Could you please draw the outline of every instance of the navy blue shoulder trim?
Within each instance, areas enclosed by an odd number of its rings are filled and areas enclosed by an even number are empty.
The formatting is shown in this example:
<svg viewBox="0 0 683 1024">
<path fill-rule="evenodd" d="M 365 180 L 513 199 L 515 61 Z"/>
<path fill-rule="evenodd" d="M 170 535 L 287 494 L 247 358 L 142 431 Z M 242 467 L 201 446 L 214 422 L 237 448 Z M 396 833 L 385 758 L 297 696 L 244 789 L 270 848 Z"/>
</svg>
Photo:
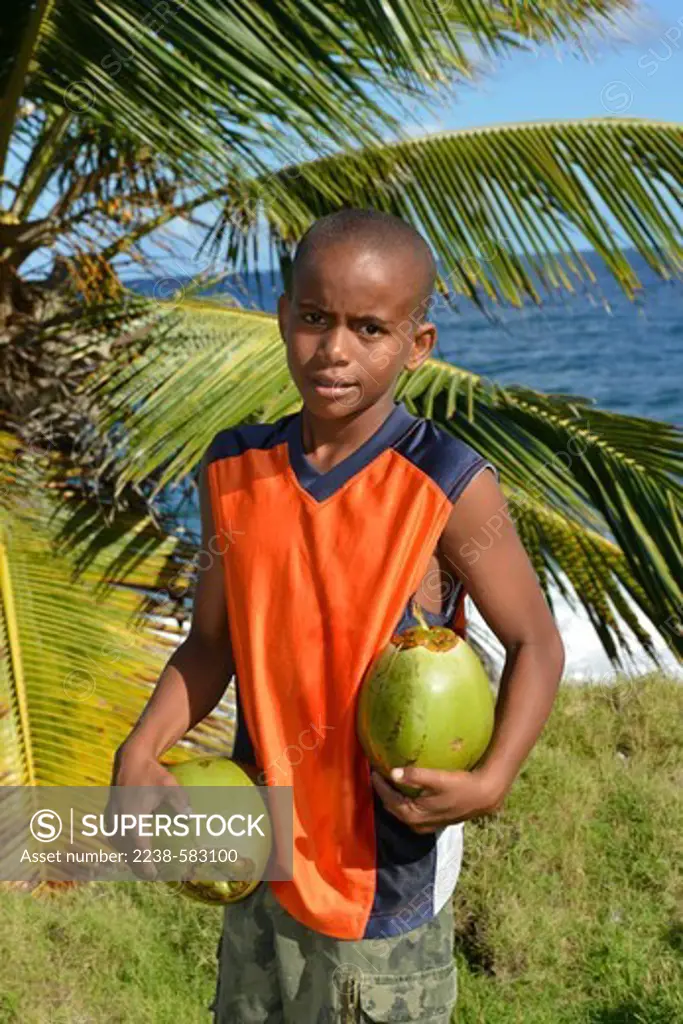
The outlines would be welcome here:
<svg viewBox="0 0 683 1024">
<path fill-rule="evenodd" d="M 207 451 L 207 465 L 217 460 L 242 454 L 247 451 L 255 449 L 266 450 L 285 442 L 287 427 L 294 414 L 290 414 L 272 423 L 239 424 L 221 431 L 215 435 Z"/>
<path fill-rule="evenodd" d="M 467 443 L 445 431 L 428 418 L 420 417 L 416 422 L 415 426 L 394 444 L 393 448 L 419 468 L 437 484 L 451 501 L 455 502 L 470 481 L 481 470 L 487 467 L 491 469 L 499 481 L 499 473 L 496 467 Z"/>
</svg>

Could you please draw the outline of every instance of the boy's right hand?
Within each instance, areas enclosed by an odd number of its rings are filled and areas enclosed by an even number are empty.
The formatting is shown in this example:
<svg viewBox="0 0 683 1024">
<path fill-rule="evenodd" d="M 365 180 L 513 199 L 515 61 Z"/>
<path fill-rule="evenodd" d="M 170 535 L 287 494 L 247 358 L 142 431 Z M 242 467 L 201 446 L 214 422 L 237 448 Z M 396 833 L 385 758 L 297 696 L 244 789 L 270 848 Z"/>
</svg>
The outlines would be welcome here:
<svg viewBox="0 0 683 1024">
<path fill-rule="evenodd" d="M 117 750 L 114 759 L 111 783 L 110 797 L 104 812 L 107 831 L 113 831 L 117 815 L 128 814 L 138 815 L 151 813 L 163 803 L 169 805 L 176 814 L 192 810 L 182 787 L 171 773 L 159 763 L 155 756 L 146 747 L 124 746 Z M 138 835 L 136 830 L 127 830 L 125 834 L 109 836 L 109 842 L 113 848 L 125 854 L 128 867 L 142 880 L 156 880 L 157 872 L 152 860 L 151 836 Z M 155 793 L 152 789 L 141 790 L 137 787 L 164 787 L 164 794 Z"/>
</svg>

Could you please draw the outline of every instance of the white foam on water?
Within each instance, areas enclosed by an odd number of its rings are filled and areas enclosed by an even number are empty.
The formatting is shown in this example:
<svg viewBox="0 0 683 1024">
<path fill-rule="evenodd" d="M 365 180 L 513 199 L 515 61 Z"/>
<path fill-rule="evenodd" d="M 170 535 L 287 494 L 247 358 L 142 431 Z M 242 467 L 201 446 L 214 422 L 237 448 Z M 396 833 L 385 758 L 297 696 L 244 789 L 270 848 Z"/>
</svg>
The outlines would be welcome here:
<svg viewBox="0 0 683 1024">
<path fill-rule="evenodd" d="M 620 671 L 614 668 L 601 645 L 600 640 L 583 607 L 578 601 L 575 608 L 562 596 L 556 587 L 551 587 L 551 593 L 555 617 L 564 643 L 566 660 L 562 682 L 608 682 L 620 677 L 640 676 L 645 673 L 658 670 L 652 659 L 648 657 L 621 616 L 615 614 L 615 618 L 629 642 L 633 656 L 622 655 L 624 666 Z M 661 664 L 661 670 L 683 682 L 683 666 L 676 659 L 671 650 L 627 593 L 621 588 L 624 601 L 629 605 L 644 631 L 652 637 L 653 645 Z M 479 635 L 495 654 L 502 668 L 504 661 L 504 648 L 490 629 L 469 597 L 465 601 L 467 619 L 476 625 L 480 631 Z"/>
<path fill-rule="evenodd" d="M 578 602 L 574 608 L 562 595 L 554 585 L 551 592 L 555 617 L 564 643 L 566 659 L 563 682 L 613 681 L 618 677 L 639 676 L 650 671 L 657 671 L 657 667 L 641 648 L 630 629 L 619 615 L 614 616 L 628 639 L 633 653 L 630 659 L 624 654 L 624 669 L 618 670 L 612 666 L 584 609 Z M 683 668 L 661 636 L 655 631 L 640 609 L 622 587 L 622 595 L 645 631 L 652 637 L 654 647 L 661 664 L 661 670 L 683 682 Z M 471 599 L 466 597 L 466 619 L 478 628 L 478 635 L 497 660 L 499 671 L 504 664 L 505 654 L 503 646 L 485 622 Z M 177 627 L 177 621 L 171 617 L 154 616 L 160 624 Z M 189 623 L 185 623 L 184 634 L 189 628 Z"/>
</svg>

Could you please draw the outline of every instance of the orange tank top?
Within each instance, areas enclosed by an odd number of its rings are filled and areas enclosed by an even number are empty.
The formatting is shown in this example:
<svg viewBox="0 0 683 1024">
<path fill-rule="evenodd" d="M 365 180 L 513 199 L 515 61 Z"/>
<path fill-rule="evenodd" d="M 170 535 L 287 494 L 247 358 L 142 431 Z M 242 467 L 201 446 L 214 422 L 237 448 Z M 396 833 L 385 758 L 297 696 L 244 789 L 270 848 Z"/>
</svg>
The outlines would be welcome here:
<svg viewBox="0 0 683 1024">
<path fill-rule="evenodd" d="M 416 624 L 410 607 L 455 502 L 472 478 L 485 468 L 499 472 L 470 446 L 399 403 L 368 441 L 328 472 L 317 471 L 303 451 L 300 411 L 273 422 L 234 426 L 215 435 L 208 452 L 208 476 L 215 531 L 232 542 L 222 547 L 228 618 L 235 665 L 237 729 L 232 757 L 260 767 L 266 785 L 293 787 L 293 875 L 290 881 L 269 881 L 274 895 L 291 916 L 317 932 L 348 940 L 385 937 L 411 930 L 438 913 L 455 888 L 462 858 L 462 823 L 420 836 L 385 810 L 370 781 L 369 765 L 356 735 L 355 714 L 358 688 L 371 661 L 395 632 Z M 430 624 L 447 624 L 465 636 L 464 590 L 460 582 L 450 588 L 442 614 L 424 613 Z"/>
</svg>

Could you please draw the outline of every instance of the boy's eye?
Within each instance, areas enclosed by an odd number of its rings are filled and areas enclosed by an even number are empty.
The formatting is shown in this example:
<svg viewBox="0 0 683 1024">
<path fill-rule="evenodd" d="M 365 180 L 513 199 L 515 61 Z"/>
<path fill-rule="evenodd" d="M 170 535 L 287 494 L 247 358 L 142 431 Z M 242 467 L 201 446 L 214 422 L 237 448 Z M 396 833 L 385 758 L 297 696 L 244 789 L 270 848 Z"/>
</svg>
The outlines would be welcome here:
<svg viewBox="0 0 683 1024">
<path fill-rule="evenodd" d="M 364 325 L 362 330 L 369 334 L 370 337 L 378 337 L 383 333 L 382 329 L 379 325 L 372 323 Z"/>
<path fill-rule="evenodd" d="M 319 324 L 324 319 L 321 314 L 313 312 L 305 312 L 301 314 L 301 318 L 305 323 L 313 325 Z"/>
</svg>

